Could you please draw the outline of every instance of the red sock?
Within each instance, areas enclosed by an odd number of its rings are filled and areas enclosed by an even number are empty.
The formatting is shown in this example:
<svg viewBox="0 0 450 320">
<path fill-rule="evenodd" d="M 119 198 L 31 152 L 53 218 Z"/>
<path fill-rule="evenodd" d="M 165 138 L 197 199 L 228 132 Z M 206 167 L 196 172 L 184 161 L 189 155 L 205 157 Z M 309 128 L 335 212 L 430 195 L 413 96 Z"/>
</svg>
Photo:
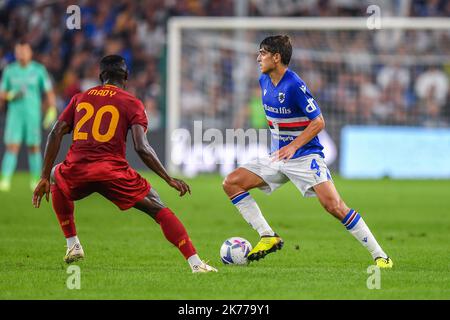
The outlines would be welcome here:
<svg viewBox="0 0 450 320">
<path fill-rule="evenodd" d="M 56 214 L 63 232 L 66 238 L 76 236 L 76 229 L 74 221 L 74 206 L 73 201 L 69 200 L 55 184 L 51 184 L 52 205 L 54 210 Z"/>
<path fill-rule="evenodd" d="M 196 250 L 191 241 L 189 237 L 185 228 L 181 222 L 169 208 L 162 208 L 156 215 L 156 220 L 158 224 L 160 224 L 162 230 L 167 240 L 177 247 L 186 259 L 197 253 Z"/>
</svg>

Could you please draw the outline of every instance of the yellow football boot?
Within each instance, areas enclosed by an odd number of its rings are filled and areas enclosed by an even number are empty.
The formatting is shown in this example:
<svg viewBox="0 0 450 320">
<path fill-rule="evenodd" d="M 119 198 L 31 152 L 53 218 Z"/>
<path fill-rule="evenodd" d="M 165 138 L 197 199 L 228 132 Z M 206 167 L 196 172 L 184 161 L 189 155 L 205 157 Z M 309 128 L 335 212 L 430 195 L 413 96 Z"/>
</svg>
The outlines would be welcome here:
<svg viewBox="0 0 450 320">
<path fill-rule="evenodd" d="M 381 269 L 389 269 L 393 267 L 393 262 L 389 257 L 385 258 L 379 257 L 375 259 L 375 265 Z"/>
<path fill-rule="evenodd" d="M 268 254 L 276 251 L 281 249 L 282 248 L 284 243 L 281 237 L 280 237 L 276 234 L 273 236 L 262 236 L 260 240 L 253 250 L 250 251 L 247 257 L 248 260 L 251 261 L 258 260 L 263 258 Z"/>
</svg>

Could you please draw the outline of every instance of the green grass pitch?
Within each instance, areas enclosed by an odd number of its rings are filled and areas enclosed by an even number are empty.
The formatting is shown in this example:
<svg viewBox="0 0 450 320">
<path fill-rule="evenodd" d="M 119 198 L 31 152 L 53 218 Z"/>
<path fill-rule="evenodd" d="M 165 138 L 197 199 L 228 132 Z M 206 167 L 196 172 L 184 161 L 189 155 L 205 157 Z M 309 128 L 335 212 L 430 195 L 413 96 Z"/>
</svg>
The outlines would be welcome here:
<svg viewBox="0 0 450 320">
<path fill-rule="evenodd" d="M 62 260 L 65 250 L 65 242 L 50 204 L 43 201 L 41 209 L 34 209 L 31 204 L 31 193 L 28 187 L 28 175 L 19 172 L 14 178 L 12 192 L 0 194 L 0 299 L 450 299 L 450 181 L 402 181 L 380 180 L 376 181 L 335 179 L 338 190 L 348 205 L 358 209 L 382 246 L 394 260 L 394 269 L 381 272 L 381 289 L 367 289 L 368 267 L 372 262 L 369 254 L 339 223 L 322 209 L 316 199 L 304 199 L 291 183 L 268 197 L 259 191 L 251 191 L 270 224 L 285 240 L 284 249 L 248 266 L 225 266 L 220 262 L 219 249 L 225 239 L 232 236 L 241 236 L 256 244 L 258 237 L 242 218 L 222 191 L 221 178 L 217 176 L 203 176 L 189 180 L 193 194 L 182 198 L 155 176 L 145 174 L 165 202 L 180 218 L 185 225 L 201 257 L 220 269 L 218 274 L 193 274 L 179 252 L 166 241 L 158 225 L 150 218 L 134 209 L 123 212 L 97 194 L 76 203 L 76 220 L 79 236 L 86 254 L 86 260 L 75 264 L 81 269 L 81 289 L 69 290 L 66 285 L 68 267 Z"/>
</svg>

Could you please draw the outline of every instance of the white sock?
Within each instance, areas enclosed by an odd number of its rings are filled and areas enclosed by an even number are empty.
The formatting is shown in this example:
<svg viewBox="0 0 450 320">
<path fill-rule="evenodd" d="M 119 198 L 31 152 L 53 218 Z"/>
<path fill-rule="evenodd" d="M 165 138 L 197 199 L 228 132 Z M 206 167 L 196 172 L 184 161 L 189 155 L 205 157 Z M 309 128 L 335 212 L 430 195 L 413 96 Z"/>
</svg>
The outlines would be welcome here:
<svg viewBox="0 0 450 320">
<path fill-rule="evenodd" d="M 192 270 L 194 265 L 201 265 L 202 263 L 202 262 L 199 256 L 197 255 L 199 254 L 195 254 L 193 255 L 187 259 L 188 262 Z"/>
<path fill-rule="evenodd" d="M 78 238 L 77 236 L 73 236 L 73 237 L 66 238 L 67 243 L 67 247 L 70 248 L 76 243 L 80 243 Z"/>
<path fill-rule="evenodd" d="M 387 256 L 378 243 L 368 227 L 360 215 L 355 210 L 351 209 L 344 219 L 341 222 L 347 229 L 370 253 L 374 259 L 380 257 L 387 258 Z"/>
<path fill-rule="evenodd" d="M 236 206 L 239 211 L 246 221 L 258 232 L 260 236 L 273 236 L 274 232 L 273 231 L 263 216 L 256 202 L 248 192 L 244 191 L 236 195 L 231 198 L 232 203 Z"/>
</svg>

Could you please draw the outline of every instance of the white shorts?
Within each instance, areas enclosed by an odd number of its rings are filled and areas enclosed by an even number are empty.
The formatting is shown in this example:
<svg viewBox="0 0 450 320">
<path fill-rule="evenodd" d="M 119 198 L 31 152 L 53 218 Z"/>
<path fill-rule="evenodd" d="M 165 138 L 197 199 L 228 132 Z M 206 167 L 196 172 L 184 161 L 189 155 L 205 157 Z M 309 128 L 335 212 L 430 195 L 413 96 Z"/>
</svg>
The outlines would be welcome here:
<svg viewBox="0 0 450 320">
<path fill-rule="evenodd" d="M 322 157 L 317 154 L 312 154 L 286 161 L 279 161 L 273 162 L 271 158 L 267 157 L 255 159 L 243 165 L 242 167 L 254 173 L 263 179 L 267 185 L 260 188 L 265 193 L 270 194 L 278 188 L 290 180 L 300 191 L 304 197 L 312 197 L 316 196 L 312 186 L 328 181 L 332 181 L 331 175 Z"/>
</svg>

